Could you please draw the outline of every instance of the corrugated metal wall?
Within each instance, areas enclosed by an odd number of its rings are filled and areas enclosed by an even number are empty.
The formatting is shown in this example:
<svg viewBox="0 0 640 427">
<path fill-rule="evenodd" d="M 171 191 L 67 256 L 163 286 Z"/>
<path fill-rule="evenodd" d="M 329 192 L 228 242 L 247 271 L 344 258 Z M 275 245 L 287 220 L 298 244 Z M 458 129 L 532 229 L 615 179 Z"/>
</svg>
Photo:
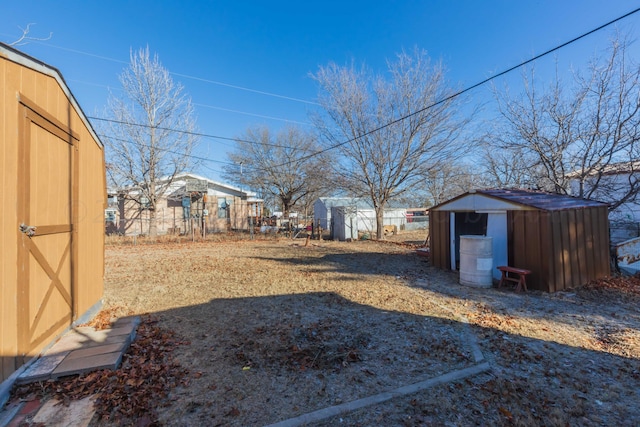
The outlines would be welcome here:
<svg viewBox="0 0 640 427">
<path fill-rule="evenodd" d="M 528 288 L 554 292 L 581 286 L 592 280 L 610 275 L 608 212 L 606 205 L 573 209 L 555 210 L 507 210 L 507 236 L 508 262 L 511 266 L 528 269 L 534 273 L 527 279 Z M 430 211 L 430 256 L 433 267 L 451 270 L 450 225 L 450 211 Z"/>
<path fill-rule="evenodd" d="M 450 244 L 450 211 L 430 211 L 429 216 L 430 255 L 431 265 L 438 268 L 447 269 L 451 269 Z"/>
<path fill-rule="evenodd" d="M 533 273 L 528 282 L 530 288 L 554 292 L 583 285 L 594 279 L 610 275 L 608 216 L 607 207 L 593 207 L 589 208 L 552 211 L 508 211 L 508 236 L 509 264 L 516 267 L 530 269 Z"/>
</svg>

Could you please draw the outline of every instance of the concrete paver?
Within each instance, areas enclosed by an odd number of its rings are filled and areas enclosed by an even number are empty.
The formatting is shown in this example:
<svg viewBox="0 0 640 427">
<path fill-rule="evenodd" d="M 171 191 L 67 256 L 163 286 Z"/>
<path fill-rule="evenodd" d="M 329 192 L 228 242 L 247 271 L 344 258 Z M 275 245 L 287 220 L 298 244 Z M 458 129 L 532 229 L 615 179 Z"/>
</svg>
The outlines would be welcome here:
<svg viewBox="0 0 640 427">
<path fill-rule="evenodd" d="M 93 404 L 95 397 L 90 396 L 76 401 L 71 401 L 68 406 L 63 405 L 59 400 L 52 399 L 44 403 L 32 419 L 33 423 L 44 425 L 51 427 L 84 427 L 88 426 L 95 413 L 93 408 Z"/>
<path fill-rule="evenodd" d="M 108 329 L 96 330 L 90 327 L 75 327 L 63 336 L 26 370 L 18 377 L 17 382 L 21 384 L 58 378 L 69 375 L 73 375 L 99 369 L 117 369 L 125 352 L 134 338 L 136 329 L 140 318 L 124 318 L 117 321 Z"/>
</svg>

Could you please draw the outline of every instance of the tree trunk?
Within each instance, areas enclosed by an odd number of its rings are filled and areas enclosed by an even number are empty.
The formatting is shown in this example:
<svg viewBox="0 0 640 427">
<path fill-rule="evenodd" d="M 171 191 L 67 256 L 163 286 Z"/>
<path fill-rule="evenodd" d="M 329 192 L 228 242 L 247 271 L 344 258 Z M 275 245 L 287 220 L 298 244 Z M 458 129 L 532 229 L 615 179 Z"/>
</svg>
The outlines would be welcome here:
<svg viewBox="0 0 640 427">
<path fill-rule="evenodd" d="M 155 176 L 152 175 L 152 179 L 149 185 L 149 222 L 149 237 L 155 239 L 158 234 L 157 226 L 156 209 L 157 205 L 156 192 L 156 187 Z"/>
<path fill-rule="evenodd" d="M 381 206 L 379 206 L 375 208 L 376 216 L 376 237 L 379 241 L 384 239 L 384 226 L 383 222 L 384 218 L 384 208 Z"/>
<path fill-rule="evenodd" d="M 157 224 L 156 209 L 152 207 L 149 211 L 149 237 L 152 238 L 156 238 L 158 234 Z"/>
</svg>

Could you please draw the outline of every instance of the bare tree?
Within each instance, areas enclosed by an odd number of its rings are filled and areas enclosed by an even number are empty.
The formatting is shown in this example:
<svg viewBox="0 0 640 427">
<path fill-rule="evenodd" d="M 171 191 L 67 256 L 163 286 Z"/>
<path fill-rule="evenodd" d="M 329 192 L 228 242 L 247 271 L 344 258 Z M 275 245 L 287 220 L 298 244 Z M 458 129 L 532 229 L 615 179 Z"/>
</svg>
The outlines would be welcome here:
<svg viewBox="0 0 640 427">
<path fill-rule="evenodd" d="M 159 62 L 157 55 L 150 57 L 149 47 L 130 53 L 130 66 L 121 74 L 120 79 L 124 93 L 123 97 L 110 96 L 106 113 L 112 117 L 102 129 L 107 150 L 108 171 L 111 184 L 118 188 L 127 188 L 131 190 L 122 193 L 135 200 L 143 208 L 149 209 L 149 235 L 153 237 L 157 236 L 156 208 L 158 199 L 163 196 L 177 174 L 185 171 L 191 161 L 191 153 L 196 142 L 194 111 L 189 97 L 184 94 L 182 86 L 173 82 L 169 72 Z"/>
<path fill-rule="evenodd" d="M 494 135 L 494 139 L 500 148 L 510 151 L 511 155 L 524 157 L 531 160 L 529 168 L 537 187 L 559 193 L 570 193 L 580 197 L 595 198 L 609 203 L 612 210 L 626 202 L 635 200 L 640 188 L 638 159 L 640 154 L 640 68 L 627 54 L 629 42 L 616 36 L 605 55 L 591 61 L 585 76 L 575 73 L 573 87 L 564 84 L 557 75 L 554 82 L 542 91 L 538 91 L 533 70 L 524 75 L 524 91 L 520 97 L 511 97 L 507 91 L 497 94 L 499 109 L 505 125 Z M 608 179 L 611 175 L 622 170 L 626 179 Z"/>
<path fill-rule="evenodd" d="M 50 32 L 48 37 L 37 37 L 29 36 L 30 30 L 32 25 L 36 25 L 33 23 L 28 23 L 26 28 L 22 28 L 18 27 L 22 31 L 22 35 L 15 41 L 8 44 L 11 46 L 20 46 L 25 45 L 32 41 L 46 41 L 51 39 L 53 34 L 54 33 Z"/>
<path fill-rule="evenodd" d="M 482 163 L 484 178 L 484 182 L 489 186 L 497 188 L 526 188 L 537 189 L 537 177 L 540 175 L 536 172 L 536 168 L 531 166 L 536 162 L 521 148 L 514 147 L 509 149 L 496 149 L 492 142 L 482 144 L 482 150 L 479 154 L 479 158 L 482 159 Z"/>
<path fill-rule="evenodd" d="M 422 177 L 464 154 L 465 150 L 459 138 L 464 122 L 455 116 L 460 99 L 452 96 L 453 90 L 447 86 L 442 63 L 432 64 L 425 51 L 416 48 L 411 54 L 404 52 L 397 55 L 396 61 L 388 63 L 389 80 L 375 75 L 365 67 L 339 66 L 334 63 L 322 67 L 312 76 L 319 84 L 321 90 L 319 101 L 324 111 L 314 118 L 325 146 L 338 152 L 340 161 L 333 163 L 338 182 L 343 183 L 345 191 L 357 196 L 364 196 L 371 200 L 375 210 L 377 224 L 376 235 L 378 239 L 383 239 L 383 218 L 385 206 L 389 200 L 402 194 L 420 182 Z"/>
<path fill-rule="evenodd" d="M 242 137 L 237 139 L 235 150 L 227 155 L 234 165 L 225 167 L 225 177 L 233 182 L 274 196 L 286 216 L 291 209 L 316 196 L 325 188 L 329 181 L 330 162 L 328 153 L 314 155 L 320 150 L 314 135 L 297 127 L 288 127 L 275 134 L 267 127 L 249 128 Z"/>
<path fill-rule="evenodd" d="M 433 206 L 442 203 L 454 197 L 479 187 L 483 187 L 487 183 L 478 167 L 467 162 L 452 162 L 430 170 L 426 176 L 424 176 L 423 185 L 426 195 L 425 206 Z"/>
</svg>

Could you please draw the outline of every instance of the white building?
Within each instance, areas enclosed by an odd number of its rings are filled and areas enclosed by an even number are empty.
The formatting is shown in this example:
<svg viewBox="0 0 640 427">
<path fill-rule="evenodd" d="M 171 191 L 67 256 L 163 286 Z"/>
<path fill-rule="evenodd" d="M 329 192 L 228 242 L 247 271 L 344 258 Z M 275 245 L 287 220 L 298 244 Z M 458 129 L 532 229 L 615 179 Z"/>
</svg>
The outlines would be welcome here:
<svg viewBox="0 0 640 427">
<path fill-rule="evenodd" d="M 331 216 L 337 212 L 344 212 L 347 218 L 341 217 L 339 220 L 340 229 L 335 237 L 342 240 L 341 235 L 345 238 L 357 238 L 358 232 L 363 233 L 375 233 L 376 229 L 376 219 L 375 210 L 370 202 L 362 198 L 319 198 L 314 203 L 314 224 L 319 224 L 324 230 L 334 230 L 336 225 L 336 219 Z M 383 225 L 395 225 L 398 230 L 404 230 L 407 222 L 407 208 L 388 207 L 384 211 Z"/>
</svg>

